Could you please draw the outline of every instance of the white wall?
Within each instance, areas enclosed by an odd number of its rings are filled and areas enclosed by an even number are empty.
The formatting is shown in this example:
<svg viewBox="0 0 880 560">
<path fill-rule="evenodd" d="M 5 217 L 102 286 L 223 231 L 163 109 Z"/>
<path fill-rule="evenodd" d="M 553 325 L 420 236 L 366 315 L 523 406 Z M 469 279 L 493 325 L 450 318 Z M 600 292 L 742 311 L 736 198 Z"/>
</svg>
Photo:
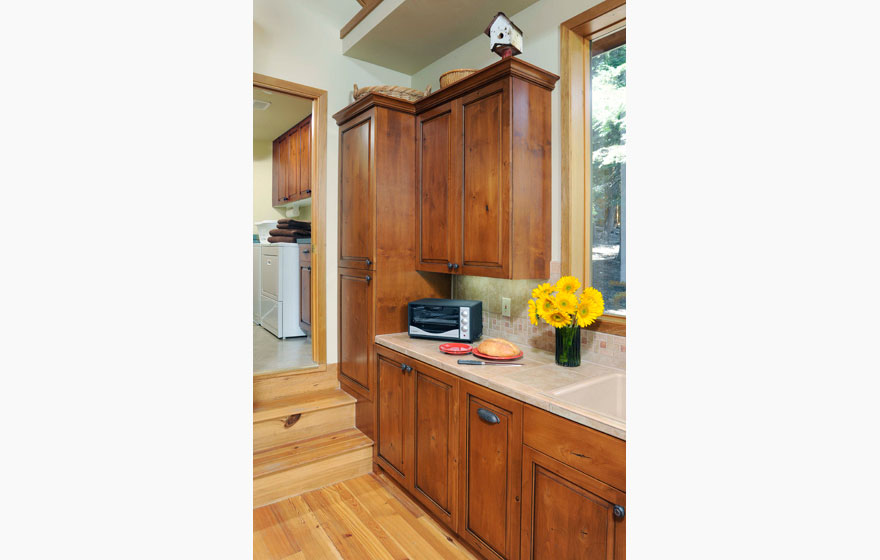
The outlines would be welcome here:
<svg viewBox="0 0 880 560">
<path fill-rule="evenodd" d="M 523 54 L 519 55 L 520 59 L 559 75 L 560 69 L 559 24 L 597 4 L 599 0 L 541 0 L 516 14 L 507 14 L 524 33 Z M 410 82 L 421 86 L 431 83 L 433 92 L 439 88 L 439 76 L 449 70 L 459 68 L 482 68 L 499 60 L 499 56 L 489 50 L 489 38 L 482 34 L 444 56 L 412 75 Z M 560 85 L 558 81 L 552 95 L 552 260 L 559 261 L 561 257 L 561 162 Z"/>
<path fill-rule="evenodd" d="M 362 61 L 342 56 L 339 31 L 361 8 L 354 0 L 254 0 L 254 72 L 294 82 L 328 91 L 327 154 L 327 214 L 323 217 L 314 215 L 313 220 L 325 220 L 327 277 L 326 295 L 327 329 L 327 363 L 337 363 L 337 291 L 338 129 L 331 115 L 349 104 L 354 83 L 363 86 L 386 84 L 411 87 L 411 80 L 408 75 Z"/>
</svg>

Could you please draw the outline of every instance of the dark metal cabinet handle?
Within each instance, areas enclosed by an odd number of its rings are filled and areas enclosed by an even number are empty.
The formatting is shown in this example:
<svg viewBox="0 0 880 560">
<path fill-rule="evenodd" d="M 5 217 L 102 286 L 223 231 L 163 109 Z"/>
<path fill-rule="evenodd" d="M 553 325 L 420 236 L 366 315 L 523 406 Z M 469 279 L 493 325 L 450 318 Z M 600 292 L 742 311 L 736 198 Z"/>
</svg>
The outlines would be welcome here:
<svg viewBox="0 0 880 560">
<path fill-rule="evenodd" d="M 457 263 L 452 265 L 452 268 L 457 270 L 459 267 L 459 263 L 458 265 Z"/>
<path fill-rule="evenodd" d="M 284 424 L 284 428 L 289 428 L 293 426 L 301 417 L 301 413 L 297 413 L 290 416 L 286 419 Z"/>
<path fill-rule="evenodd" d="M 480 419 L 490 424 L 496 424 L 500 423 L 500 420 L 496 414 L 487 409 L 483 408 L 479 408 L 477 411 L 477 414 Z"/>
<path fill-rule="evenodd" d="M 370 266 L 372 263 L 372 261 L 368 258 L 367 257 L 365 261 L 367 266 Z"/>
<path fill-rule="evenodd" d="M 370 275 L 366 275 L 365 278 L 366 282 L 369 283 L 370 283 L 371 279 L 371 277 Z"/>
<path fill-rule="evenodd" d="M 413 368 L 411 366 L 407 365 L 405 367 L 405 371 L 408 373 L 412 372 Z"/>
<path fill-rule="evenodd" d="M 312 191 L 310 190 L 306 190 L 305 193 L 307 194 L 311 194 Z"/>
<path fill-rule="evenodd" d="M 303 267 L 305 270 L 310 271 L 311 271 L 311 267 Z"/>
<path fill-rule="evenodd" d="M 286 201 L 290 200 L 289 199 L 288 197 L 285 197 L 281 200 Z"/>
<path fill-rule="evenodd" d="M 306 249 L 304 251 L 303 249 L 303 254 L 309 254 L 310 252 L 310 250 Z"/>
<path fill-rule="evenodd" d="M 620 519 L 624 518 L 625 514 L 625 508 L 622 506 L 618 505 L 614 505 L 613 510 L 613 514 L 615 518 Z"/>
<path fill-rule="evenodd" d="M 406 371 L 406 367 L 408 367 L 404 364 L 401 364 L 400 367 L 401 371 Z"/>
<path fill-rule="evenodd" d="M 451 263 L 447 263 L 447 267 L 450 271 L 453 267 L 453 264 L 450 262 Z"/>
</svg>

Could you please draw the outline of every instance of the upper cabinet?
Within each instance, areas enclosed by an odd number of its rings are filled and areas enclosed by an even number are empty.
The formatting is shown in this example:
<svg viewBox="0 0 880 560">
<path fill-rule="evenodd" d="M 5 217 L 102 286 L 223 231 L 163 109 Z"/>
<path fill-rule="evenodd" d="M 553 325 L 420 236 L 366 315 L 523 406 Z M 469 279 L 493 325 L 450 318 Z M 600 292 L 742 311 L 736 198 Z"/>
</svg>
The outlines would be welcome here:
<svg viewBox="0 0 880 560">
<path fill-rule="evenodd" d="M 417 145 L 418 247 L 416 266 L 418 270 L 504 278 L 548 278 L 551 246 L 551 92 L 558 77 L 517 59 L 507 59 L 499 62 L 416 103 L 417 113 Z"/>
<path fill-rule="evenodd" d="M 294 201 L 310 197 L 311 193 L 310 179 L 311 165 L 311 115 L 310 115 L 273 141 L 273 206 L 282 206 Z"/>
</svg>

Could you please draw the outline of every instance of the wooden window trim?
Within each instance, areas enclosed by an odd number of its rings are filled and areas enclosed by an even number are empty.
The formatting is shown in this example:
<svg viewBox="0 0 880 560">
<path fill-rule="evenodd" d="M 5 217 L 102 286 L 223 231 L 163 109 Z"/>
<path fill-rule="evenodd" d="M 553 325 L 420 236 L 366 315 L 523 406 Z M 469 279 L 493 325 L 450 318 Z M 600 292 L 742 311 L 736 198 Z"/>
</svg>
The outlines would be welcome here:
<svg viewBox="0 0 880 560">
<path fill-rule="evenodd" d="M 326 352 L 326 208 L 326 167 L 327 147 L 328 91 L 275 78 L 253 72 L 253 85 L 265 89 L 311 99 L 312 103 L 311 152 L 310 156 L 311 162 L 310 176 L 312 203 L 312 216 L 319 219 L 313 220 L 312 233 L 312 272 L 311 281 L 312 359 L 318 366 L 318 370 L 326 370 L 327 359 Z"/>
<path fill-rule="evenodd" d="M 563 275 L 572 275 L 583 278 L 585 285 L 591 285 L 590 255 L 591 233 L 585 224 L 589 217 L 590 167 L 586 164 L 589 145 L 589 115 L 586 108 L 590 106 L 589 71 L 589 58 L 590 40 L 625 29 L 626 17 L 626 0 L 606 0 L 560 24 L 562 183 L 562 236 L 561 269 Z M 626 317 L 603 315 L 588 330 L 626 336 Z"/>
</svg>

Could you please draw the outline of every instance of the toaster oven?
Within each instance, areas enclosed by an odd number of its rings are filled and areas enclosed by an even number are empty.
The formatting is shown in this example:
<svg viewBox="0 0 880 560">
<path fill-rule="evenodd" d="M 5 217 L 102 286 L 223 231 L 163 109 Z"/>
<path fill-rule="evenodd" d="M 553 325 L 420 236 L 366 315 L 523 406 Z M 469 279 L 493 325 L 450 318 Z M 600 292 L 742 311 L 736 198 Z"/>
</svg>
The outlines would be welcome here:
<svg viewBox="0 0 880 560">
<path fill-rule="evenodd" d="M 453 341 L 472 342 L 480 337 L 482 332 L 482 302 L 475 300 L 460 300 L 428 298 L 418 300 L 408 303 L 408 332 L 410 337 Z"/>
</svg>

